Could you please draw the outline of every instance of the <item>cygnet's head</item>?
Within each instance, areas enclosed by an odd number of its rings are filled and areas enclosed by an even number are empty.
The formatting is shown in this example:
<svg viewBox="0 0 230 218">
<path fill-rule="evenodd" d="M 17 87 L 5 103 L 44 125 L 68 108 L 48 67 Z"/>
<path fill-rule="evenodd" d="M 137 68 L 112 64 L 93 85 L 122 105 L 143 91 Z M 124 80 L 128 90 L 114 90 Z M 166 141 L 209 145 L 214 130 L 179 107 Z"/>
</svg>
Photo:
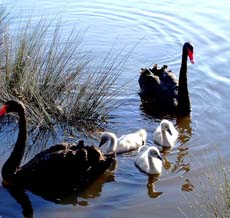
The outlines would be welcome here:
<svg viewBox="0 0 230 218">
<path fill-rule="evenodd" d="M 101 140 L 99 146 L 100 147 L 104 145 L 105 143 L 113 141 L 113 143 L 116 139 L 116 135 L 114 133 L 110 132 L 103 132 L 101 136 Z"/>
<path fill-rule="evenodd" d="M 151 146 L 150 150 L 149 148 L 149 155 L 154 158 L 156 158 L 162 161 L 163 161 L 163 159 L 158 148 L 154 146 Z"/>
<path fill-rule="evenodd" d="M 163 131 L 167 131 L 171 136 L 172 134 L 172 133 L 170 129 L 171 123 L 170 121 L 166 120 L 162 120 L 160 125 L 162 130 Z"/>
</svg>

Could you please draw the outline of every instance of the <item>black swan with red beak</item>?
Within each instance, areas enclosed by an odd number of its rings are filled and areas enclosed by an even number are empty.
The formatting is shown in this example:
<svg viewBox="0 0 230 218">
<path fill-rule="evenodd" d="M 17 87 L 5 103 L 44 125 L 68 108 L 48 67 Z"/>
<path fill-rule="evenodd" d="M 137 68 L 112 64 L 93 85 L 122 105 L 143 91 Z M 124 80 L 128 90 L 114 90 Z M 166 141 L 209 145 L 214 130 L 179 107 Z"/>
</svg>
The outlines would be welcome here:
<svg viewBox="0 0 230 218">
<path fill-rule="evenodd" d="M 20 166 L 21 161 L 23 157 L 27 141 L 27 125 L 25 108 L 22 102 L 14 100 L 11 100 L 6 102 L 0 110 L 0 116 L 12 112 L 18 113 L 19 119 L 19 129 L 17 141 L 11 154 L 5 163 L 2 168 L 3 185 L 7 187 L 12 186 L 28 190 L 45 198 L 59 198 L 61 194 L 71 193 L 73 191 L 77 193 L 82 191 L 100 175 L 113 166 L 115 162 L 115 154 L 103 154 L 96 146 L 85 146 L 83 141 L 79 141 L 77 144 L 65 143 L 57 144 L 41 152 L 24 165 Z"/>
<path fill-rule="evenodd" d="M 191 110 L 190 100 L 189 95 L 187 81 L 187 57 L 189 57 L 191 63 L 194 64 L 193 55 L 193 45 L 187 41 L 183 46 L 182 53 L 182 58 L 180 71 L 179 76 L 179 82 L 174 74 L 170 71 L 165 64 L 162 68 L 158 68 L 156 64 L 152 69 L 142 68 L 139 79 L 140 92 L 139 94 L 141 98 L 143 107 L 147 109 L 150 112 L 155 113 L 179 116 L 186 116 L 190 114 Z"/>
</svg>

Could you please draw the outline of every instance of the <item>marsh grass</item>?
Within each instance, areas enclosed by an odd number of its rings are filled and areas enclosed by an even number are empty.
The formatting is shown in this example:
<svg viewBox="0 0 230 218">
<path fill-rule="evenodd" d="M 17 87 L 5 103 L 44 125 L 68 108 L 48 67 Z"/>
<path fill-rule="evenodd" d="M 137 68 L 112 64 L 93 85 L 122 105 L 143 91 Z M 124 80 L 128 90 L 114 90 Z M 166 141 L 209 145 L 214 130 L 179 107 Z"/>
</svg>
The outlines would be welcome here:
<svg viewBox="0 0 230 218">
<path fill-rule="evenodd" d="M 4 102 L 9 99 L 16 98 L 22 100 L 26 107 L 28 120 L 32 129 L 54 130 L 54 126 L 58 124 L 63 125 L 70 125 L 79 129 L 89 130 L 100 126 L 106 122 L 108 117 L 109 112 L 117 106 L 115 99 L 124 89 L 119 88 L 115 84 L 121 73 L 123 66 L 131 52 L 130 51 L 125 54 L 113 54 L 112 49 L 102 59 L 101 63 L 92 65 L 93 61 L 86 53 L 82 52 L 81 47 L 85 32 L 75 32 L 74 30 L 67 36 L 63 36 L 63 31 L 62 26 L 58 23 L 55 24 L 44 19 L 32 24 L 29 20 L 18 33 L 11 34 L 5 27 L 6 22 L 5 10 L 0 11 L 0 24 L 1 38 L 0 49 L 1 53 L 0 58 L 0 101 Z"/>
<path fill-rule="evenodd" d="M 210 161 L 205 161 L 200 165 L 204 167 L 202 167 L 200 173 L 199 178 L 196 178 L 197 185 L 194 193 L 190 193 L 186 194 L 186 201 L 190 204 L 193 211 L 193 217 L 206 218 L 230 218 L 230 170 L 226 161 L 219 155 L 218 160 L 210 166 Z M 180 209 L 187 218 L 190 218 L 190 216 L 185 214 L 182 209 Z M 205 157 L 200 159 L 205 160 Z"/>
</svg>

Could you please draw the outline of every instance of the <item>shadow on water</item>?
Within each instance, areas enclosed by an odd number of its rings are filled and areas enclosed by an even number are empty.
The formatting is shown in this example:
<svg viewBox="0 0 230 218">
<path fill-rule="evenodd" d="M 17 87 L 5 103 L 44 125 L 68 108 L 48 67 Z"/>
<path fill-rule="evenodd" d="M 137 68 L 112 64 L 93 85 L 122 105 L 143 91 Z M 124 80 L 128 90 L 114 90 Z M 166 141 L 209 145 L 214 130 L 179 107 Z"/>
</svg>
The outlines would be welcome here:
<svg viewBox="0 0 230 218">
<path fill-rule="evenodd" d="M 92 198 L 96 198 L 100 196 L 102 191 L 103 187 L 104 184 L 110 182 L 114 182 L 115 180 L 114 174 L 110 171 L 109 171 L 107 172 L 106 172 L 95 180 L 92 184 L 88 186 L 86 190 L 82 191 L 81 193 L 77 193 L 73 191 L 69 193 L 69 190 L 64 187 L 60 190 L 59 188 L 56 193 L 50 192 L 47 189 L 42 191 L 41 193 L 32 193 L 41 197 L 46 200 L 53 202 L 57 204 L 67 205 L 71 205 L 88 206 L 88 200 L 86 199 Z M 11 185 L 12 186 L 4 185 L 3 181 L 3 185 L 8 191 L 15 200 L 20 204 L 22 209 L 22 213 L 25 218 L 33 218 L 34 216 L 33 207 L 31 202 L 25 190 L 19 188 L 19 187 Z M 78 200 L 79 197 L 85 199 L 83 200 Z"/>
</svg>

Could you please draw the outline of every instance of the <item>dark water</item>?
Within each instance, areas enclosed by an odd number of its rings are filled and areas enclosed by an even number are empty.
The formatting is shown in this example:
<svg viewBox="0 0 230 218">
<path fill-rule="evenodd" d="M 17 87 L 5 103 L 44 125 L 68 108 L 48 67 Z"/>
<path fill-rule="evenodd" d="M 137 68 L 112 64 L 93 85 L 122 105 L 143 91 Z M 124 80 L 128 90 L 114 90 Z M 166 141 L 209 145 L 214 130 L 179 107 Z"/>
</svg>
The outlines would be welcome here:
<svg viewBox="0 0 230 218">
<path fill-rule="evenodd" d="M 88 1 L 58 0 L 54 1 L 46 0 L 34 1 L 18 0 L 10 1 L 4 0 L 3 2 L 10 10 L 14 21 L 26 22 L 29 17 L 35 20 L 45 17 L 49 19 L 61 17 L 64 24 L 64 33 L 68 33 L 74 27 L 79 30 L 87 29 L 83 44 L 84 49 L 91 50 L 95 58 L 104 56 L 114 44 L 114 53 L 118 52 L 125 47 L 137 45 L 125 66 L 121 77 L 132 81 L 121 98 L 125 101 L 122 106 L 111 113 L 112 117 L 106 129 L 115 132 L 118 136 L 144 127 L 148 133 L 148 143 L 153 144 L 152 138 L 153 132 L 160 120 L 154 118 L 145 113 L 141 108 L 138 93 L 138 83 L 139 71 L 141 67 L 150 67 L 156 63 L 160 65 L 166 64 L 178 75 L 180 63 L 182 44 L 186 41 L 190 41 L 194 44 L 195 52 L 195 65 L 188 65 L 189 72 L 188 77 L 192 109 L 191 118 L 175 119 L 173 121 L 180 133 L 180 138 L 175 148 L 165 156 L 166 164 L 161 176 L 155 183 L 147 184 L 150 179 L 135 168 L 133 162 L 134 154 L 119 156 L 117 169 L 113 174 L 102 178 L 82 196 L 77 201 L 72 199 L 62 204 L 52 203 L 28 192 L 36 217 L 49 218 L 80 217 L 87 218 L 98 217 L 102 218 L 129 217 L 137 218 L 142 217 L 171 217 L 180 218 L 185 217 L 181 210 L 187 213 L 189 217 L 193 217 L 189 202 L 185 201 L 184 194 L 199 186 L 198 181 L 201 175 L 201 169 L 205 170 L 208 166 L 218 164 L 218 153 L 230 163 L 229 135 L 230 109 L 230 81 L 229 62 L 230 58 L 229 27 L 229 5 L 227 0 L 219 1 L 168 1 L 152 1 L 148 0 L 140 1 L 119 1 L 109 2 L 104 0 Z M 21 207 L 4 188 L 0 186 L 0 218 L 21 217 Z M 7 157 L 9 148 L 4 143 L 0 147 L 1 154 L 0 163 L 0 168 Z"/>
</svg>

